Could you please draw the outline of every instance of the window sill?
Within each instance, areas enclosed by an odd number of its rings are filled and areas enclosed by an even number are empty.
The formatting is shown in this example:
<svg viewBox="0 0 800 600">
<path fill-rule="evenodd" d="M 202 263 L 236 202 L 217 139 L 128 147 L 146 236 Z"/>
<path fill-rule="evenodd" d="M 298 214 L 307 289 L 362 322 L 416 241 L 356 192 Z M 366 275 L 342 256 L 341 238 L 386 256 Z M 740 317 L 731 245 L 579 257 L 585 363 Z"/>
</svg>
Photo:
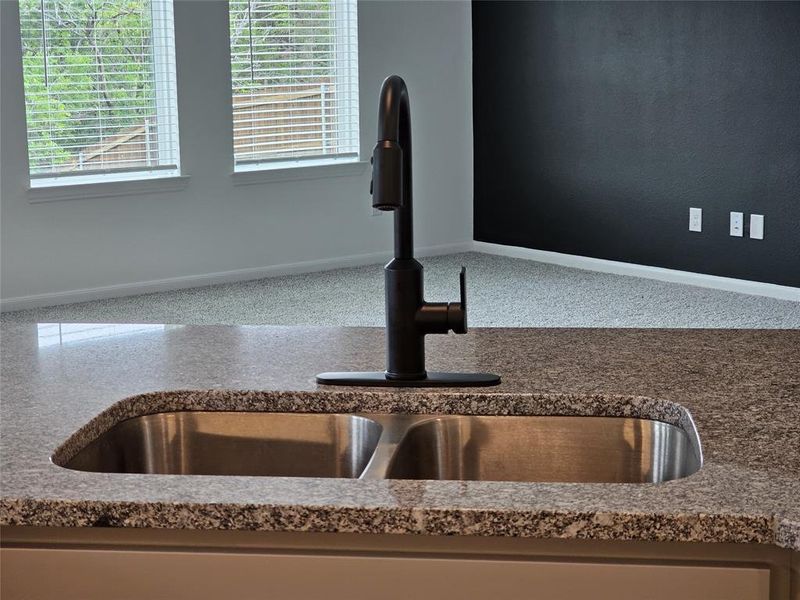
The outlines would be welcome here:
<svg viewBox="0 0 800 600">
<path fill-rule="evenodd" d="M 305 165 L 301 163 L 296 166 L 290 166 L 255 168 L 236 170 L 231 174 L 234 185 L 251 185 L 276 182 L 284 182 L 342 177 L 352 177 L 361 176 L 367 169 L 368 163 L 365 161 L 354 160 L 350 161 L 338 161 L 325 164 Z"/>
<path fill-rule="evenodd" d="M 173 175 L 175 176 L 149 178 L 145 179 L 132 179 L 113 181 L 101 181 L 90 183 L 79 183 L 30 187 L 26 190 L 29 203 L 39 203 L 66 200 L 98 198 L 159 193 L 178 191 L 185 189 L 189 181 L 189 176 Z"/>
</svg>

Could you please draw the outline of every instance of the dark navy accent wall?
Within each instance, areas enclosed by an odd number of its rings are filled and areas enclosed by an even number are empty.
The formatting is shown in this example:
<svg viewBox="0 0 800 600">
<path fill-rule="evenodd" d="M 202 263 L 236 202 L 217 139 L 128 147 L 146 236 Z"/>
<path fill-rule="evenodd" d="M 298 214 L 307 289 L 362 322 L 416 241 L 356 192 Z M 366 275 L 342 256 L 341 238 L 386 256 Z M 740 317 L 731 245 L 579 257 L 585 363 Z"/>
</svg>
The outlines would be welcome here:
<svg viewBox="0 0 800 600">
<path fill-rule="evenodd" d="M 477 240 L 800 287 L 800 2 L 474 2 L 473 7 L 474 179 L 474 235 Z M 733 238 L 728 235 L 729 211 L 765 214 L 765 239 Z M 703 233 L 688 232 L 688 208 L 703 208 Z"/>
</svg>

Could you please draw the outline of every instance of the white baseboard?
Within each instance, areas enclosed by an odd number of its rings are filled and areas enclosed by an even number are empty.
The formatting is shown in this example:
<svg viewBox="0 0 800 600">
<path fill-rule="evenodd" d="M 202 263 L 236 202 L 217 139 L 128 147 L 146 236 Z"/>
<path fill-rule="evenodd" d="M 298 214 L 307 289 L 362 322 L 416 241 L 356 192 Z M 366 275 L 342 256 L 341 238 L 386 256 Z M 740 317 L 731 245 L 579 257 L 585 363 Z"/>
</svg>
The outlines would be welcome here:
<svg viewBox="0 0 800 600">
<path fill-rule="evenodd" d="M 472 243 L 474 251 L 483 253 L 524 259 L 593 271 L 644 278 L 754 295 L 765 296 L 783 300 L 800 301 L 800 288 L 704 274 L 621 262 L 533 249 L 476 241 Z"/>
<path fill-rule="evenodd" d="M 154 280 L 132 283 L 8 298 L 0 300 L 0 312 L 6 312 L 127 296 L 251 280 L 284 275 L 306 273 L 373 264 L 388 261 L 393 253 L 387 251 L 276 265 Z M 421 257 L 472 251 L 472 241 L 417 248 L 415 253 Z"/>
</svg>

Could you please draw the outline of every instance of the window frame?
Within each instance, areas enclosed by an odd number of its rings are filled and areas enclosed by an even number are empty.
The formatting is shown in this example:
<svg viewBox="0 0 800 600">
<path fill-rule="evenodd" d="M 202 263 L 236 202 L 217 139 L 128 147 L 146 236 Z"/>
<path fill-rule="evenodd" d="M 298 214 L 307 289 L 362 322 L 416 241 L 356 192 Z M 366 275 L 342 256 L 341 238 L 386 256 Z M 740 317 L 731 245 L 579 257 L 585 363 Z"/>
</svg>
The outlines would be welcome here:
<svg viewBox="0 0 800 600">
<path fill-rule="evenodd" d="M 234 149 L 232 148 L 231 158 L 233 166 L 232 176 L 236 185 L 247 185 L 255 183 L 275 181 L 289 181 L 305 179 L 315 179 L 333 176 L 350 176 L 363 174 L 366 164 L 362 159 L 360 116 L 360 106 L 358 22 L 358 0 L 330 0 L 334 4 L 336 48 L 334 56 L 336 72 L 348 72 L 346 78 L 337 78 L 337 93 L 356 102 L 356 110 L 346 112 L 347 125 L 344 129 L 347 133 L 349 144 L 355 149 L 351 152 L 332 154 L 328 156 L 288 157 L 247 160 L 237 163 Z M 354 60 L 352 62 L 343 40 L 353 34 L 350 28 L 354 29 L 356 40 Z M 232 110 L 230 117 L 231 133 L 233 133 L 234 122 Z M 231 96 L 233 98 L 233 81 L 231 81 Z M 233 58 L 233 51 L 231 47 L 231 62 Z M 350 90 L 346 89 L 347 85 L 351 86 Z"/>
<path fill-rule="evenodd" d="M 27 190 L 30 202 L 44 202 L 53 200 L 134 194 L 183 189 L 189 179 L 182 174 L 179 126 L 177 71 L 177 55 L 174 16 L 174 0 L 150 0 L 153 54 L 152 68 L 154 73 L 155 111 L 159 131 L 158 140 L 159 156 L 168 155 L 170 164 L 80 171 L 31 173 L 28 123 L 29 119 L 27 101 L 24 109 L 27 159 Z M 16 22 L 22 44 L 22 22 L 18 16 Z M 23 80 L 23 99 L 26 92 Z M 19 58 L 24 61 L 22 52 Z"/>
</svg>

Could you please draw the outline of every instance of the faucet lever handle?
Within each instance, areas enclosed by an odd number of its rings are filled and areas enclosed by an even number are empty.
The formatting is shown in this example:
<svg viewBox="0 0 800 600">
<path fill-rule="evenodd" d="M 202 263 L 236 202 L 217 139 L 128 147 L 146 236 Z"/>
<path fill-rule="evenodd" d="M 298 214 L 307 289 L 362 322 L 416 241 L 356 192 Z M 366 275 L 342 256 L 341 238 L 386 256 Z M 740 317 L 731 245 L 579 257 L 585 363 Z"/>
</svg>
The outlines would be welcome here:
<svg viewBox="0 0 800 600">
<path fill-rule="evenodd" d="M 460 303 L 448 303 L 448 326 L 454 333 L 461 334 L 467 333 L 466 287 L 466 267 L 462 266 L 460 274 Z"/>
<path fill-rule="evenodd" d="M 462 265 L 459 278 L 460 280 L 460 301 L 462 310 L 464 313 L 465 321 L 466 319 L 466 267 Z"/>
</svg>

